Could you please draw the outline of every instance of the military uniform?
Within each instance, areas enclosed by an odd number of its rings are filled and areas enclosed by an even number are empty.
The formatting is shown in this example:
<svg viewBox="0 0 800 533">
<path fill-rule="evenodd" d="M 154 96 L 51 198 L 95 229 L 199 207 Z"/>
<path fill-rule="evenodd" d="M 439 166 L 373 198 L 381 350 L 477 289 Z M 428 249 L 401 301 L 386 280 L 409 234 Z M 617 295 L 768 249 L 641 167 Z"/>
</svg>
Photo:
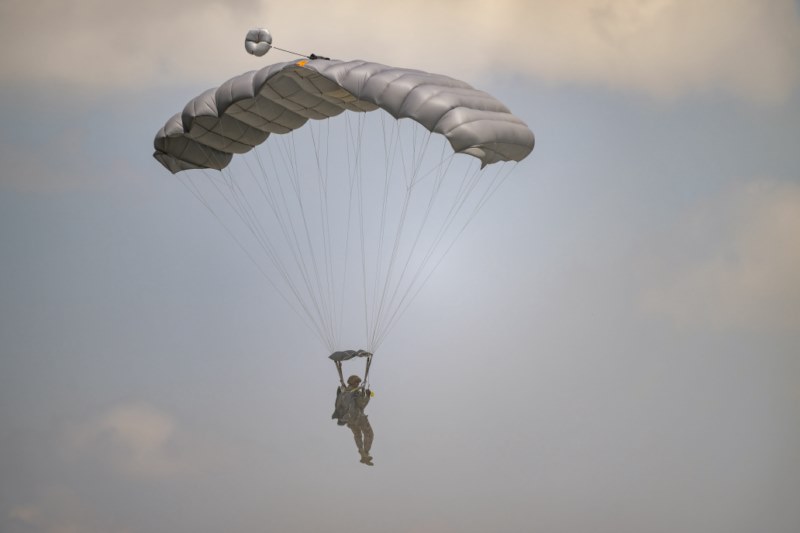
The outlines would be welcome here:
<svg viewBox="0 0 800 533">
<path fill-rule="evenodd" d="M 371 391 L 359 387 L 353 388 L 346 388 L 338 387 L 334 411 L 332 418 L 337 420 L 337 424 L 346 426 L 351 429 L 357 447 L 363 462 L 369 464 L 370 457 L 369 452 L 374 438 L 374 434 L 364 409 L 370 401 Z"/>
</svg>

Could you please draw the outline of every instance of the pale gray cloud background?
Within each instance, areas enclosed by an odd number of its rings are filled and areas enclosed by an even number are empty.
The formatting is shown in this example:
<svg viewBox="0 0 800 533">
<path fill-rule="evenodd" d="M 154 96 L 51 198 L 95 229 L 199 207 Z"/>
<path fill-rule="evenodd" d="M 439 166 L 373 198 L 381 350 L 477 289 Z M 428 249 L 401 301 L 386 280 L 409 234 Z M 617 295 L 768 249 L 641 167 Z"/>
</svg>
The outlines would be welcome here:
<svg viewBox="0 0 800 533">
<path fill-rule="evenodd" d="M 273 27 L 276 45 L 306 53 L 313 51 L 339 57 L 360 57 L 367 51 L 384 62 L 431 69 L 446 63 L 449 72 L 462 76 L 526 76 L 558 83 L 586 83 L 667 98 L 717 89 L 749 100 L 771 102 L 784 100 L 797 85 L 800 72 L 796 59 L 800 51 L 800 18 L 792 1 L 708 0 L 698 3 L 687 0 L 583 0 L 568 2 L 501 0 L 493 2 L 470 0 L 383 2 L 373 5 L 353 0 L 344 0 L 332 6 L 326 1 L 284 2 L 181 2 L 111 3 L 98 0 L 6 2 L 2 8 L 2 69 L 10 80 L 70 84 L 92 91 L 161 86 L 195 80 L 216 80 L 215 73 L 227 67 L 231 73 L 260 65 L 260 61 L 241 54 L 242 24 Z"/>
<path fill-rule="evenodd" d="M 693 207 L 660 244 L 671 256 L 690 259 L 658 269 L 665 278 L 660 286 L 654 287 L 645 294 L 645 305 L 658 312 L 663 312 L 682 325 L 701 328 L 714 327 L 727 331 L 746 329 L 795 332 L 800 330 L 800 249 L 796 244 L 800 231 L 800 188 L 798 184 L 761 180 L 727 192 L 725 197 Z"/>
<path fill-rule="evenodd" d="M 130 529 L 99 517 L 92 506 L 80 501 L 68 486 L 51 487 L 34 503 L 24 506 L 12 507 L 6 518 L 5 524 L 11 531 L 39 531 L 45 533 L 131 533 Z"/>
<path fill-rule="evenodd" d="M 800 256 L 800 182 L 797 1 L 709 1 L 353 2 L 318 2 L 2 2 L 0 10 L 0 531 L 11 533 L 334 531 L 441 532 L 567 532 L 795 533 L 800 527 L 800 357 Z M 537 147 L 474 221 L 381 348 L 372 372 L 376 396 L 368 410 L 376 435 L 373 469 L 359 465 L 351 434 L 330 421 L 336 376 L 320 344 L 272 290 L 213 218 L 151 157 L 154 132 L 191 97 L 235 74 L 290 57 L 274 51 L 259 61 L 243 53 L 244 32 L 259 24 L 271 28 L 279 46 L 345 58 L 358 57 L 456 75 L 500 98 L 537 133 Z"/>
<path fill-rule="evenodd" d="M 80 458 L 104 465 L 125 477 L 136 478 L 159 478 L 189 474 L 208 467 L 213 457 L 207 451 L 208 445 L 199 444 L 178 427 L 171 416 L 143 402 L 113 406 L 103 413 L 72 428 L 68 438 L 75 454 Z M 204 447 L 207 456 L 202 458 Z"/>
</svg>

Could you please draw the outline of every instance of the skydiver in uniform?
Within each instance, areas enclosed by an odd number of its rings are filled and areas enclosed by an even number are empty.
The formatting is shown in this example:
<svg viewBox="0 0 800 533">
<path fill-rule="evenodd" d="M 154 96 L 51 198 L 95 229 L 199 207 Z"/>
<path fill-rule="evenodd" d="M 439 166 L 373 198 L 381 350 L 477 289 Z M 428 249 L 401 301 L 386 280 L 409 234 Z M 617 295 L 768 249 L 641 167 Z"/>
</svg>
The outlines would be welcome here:
<svg viewBox="0 0 800 533">
<path fill-rule="evenodd" d="M 361 386 L 361 377 L 352 374 L 348 379 L 346 385 L 337 389 L 334 412 L 332 418 L 337 420 L 337 425 L 345 425 L 352 431 L 357 448 L 361 458 L 360 462 L 372 466 L 372 457 L 369 453 L 373 442 L 374 434 L 367 416 L 364 411 L 372 395 L 372 391 Z"/>
<path fill-rule="evenodd" d="M 341 385 L 337 388 L 335 406 L 332 418 L 337 420 L 338 425 L 346 425 L 353 433 L 354 439 L 363 463 L 372 466 L 372 458 L 369 453 L 373 440 L 374 434 L 367 416 L 364 411 L 372 395 L 372 391 L 361 384 L 361 377 L 352 374 L 345 383 L 342 372 L 342 361 L 349 360 L 359 356 L 367 358 L 365 373 L 365 381 L 368 374 L 372 353 L 362 350 L 346 350 L 332 353 L 329 358 L 333 360 L 336 366 Z"/>
</svg>

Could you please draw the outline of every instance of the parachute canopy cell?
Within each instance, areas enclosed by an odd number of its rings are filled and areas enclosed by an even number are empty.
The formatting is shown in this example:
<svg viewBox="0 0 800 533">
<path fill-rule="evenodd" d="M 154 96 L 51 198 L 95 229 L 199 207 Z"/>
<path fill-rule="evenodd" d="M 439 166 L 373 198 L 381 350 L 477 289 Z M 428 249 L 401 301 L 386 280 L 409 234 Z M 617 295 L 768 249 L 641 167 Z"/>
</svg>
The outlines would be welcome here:
<svg viewBox="0 0 800 533">
<path fill-rule="evenodd" d="M 515 116 L 498 99 L 463 82 L 446 76 L 359 60 L 347 61 L 317 59 L 278 63 L 234 77 L 215 89 L 210 89 L 188 103 L 181 114 L 174 115 L 156 135 L 154 157 L 173 173 L 191 169 L 224 169 L 230 162 L 233 154 L 245 153 L 264 141 L 273 133 L 286 133 L 301 127 L 310 119 L 319 120 L 335 116 L 345 111 L 367 112 L 381 108 L 394 117 L 412 119 L 430 131 L 445 136 L 454 151 L 477 157 L 483 166 L 502 161 L 521 161 L 533 150 L 534 135 L 524 122 Z M 272 38 L 254 35 L 253 53 L 258 54 L 260 43 L 270 43 Z"/>
</svg>

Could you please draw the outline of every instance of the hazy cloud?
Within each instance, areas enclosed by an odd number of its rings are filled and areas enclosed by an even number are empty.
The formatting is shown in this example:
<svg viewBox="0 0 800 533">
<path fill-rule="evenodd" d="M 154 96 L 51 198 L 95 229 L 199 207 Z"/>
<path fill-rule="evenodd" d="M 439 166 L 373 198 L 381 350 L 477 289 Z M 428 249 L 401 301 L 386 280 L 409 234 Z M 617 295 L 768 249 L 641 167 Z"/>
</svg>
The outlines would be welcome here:
<svg viewBox="0 0 800 533">
<path fill-rule="evenodd" d="M 11 0 L 0 5 L 0 69 L 7 81 L 69 84 L 79 87 L 108 90 L 120 87 L 135 88 L 173 83 L 180 80 L 203 78 L 203 73 L 225 71 L 225 59 L 238 56 L 240 65 L 247 56 L 243 51 L 244 26 L 252 25 L 259 11 L 257 1 L 245 0 L 224 2 L 179 0 L 167 3 L 151 0 L 136 3 L 98 0 L 72 0 L 65 2 L 57 0 Z"/>
<path fill-rule="evenodd" d="M 763 181 L 743 186 L 730 193 L 687 214 L 683 221 L 663 243 L 664 247 L 656 257 L 661 263 L 656 269 L 659 274 L 660 284 L 648 290 L 643 298 L 648 309 L 668 316 L 684 326 L 700 327 L 800 331 L 800 248 L 797 243 L 800 232 L 800 184 Z"/>
<path fill-rule="evenodd" d="M 245 55 L 242 37 L 250 27 L 267 26 L 273 31 L 277 46 L 345 58 L 362 57 L 393 64 L 443 71 L 470 79 L 486 75 L 521 74 L 560 83 L 578 83 L 638 91 L 659 97 L 676 97 L 688 92 L 719 89 L 756 101 L 780 101 L 796 88 L 800 74 L 800 16 L 793 0 L 754 2 L 747 0 L 574 0 L 566 3 L 549 0 L 413 0 L 379 3 L 356 0 L 340 0 L 334 10 L 326 1 L 274 2 L 251 0 L 223 3 L 208 1 L 162 3 L 152 0 L 135 3 L 76 0 L 71 2 L 18 0 L 4 3 L 0 10 L 0 68 L 7 79 L 21 83 L 54 82 L 94 88 L 135 87 L 213 80 L 264 64 L 264 60 Z M 290 55 L 273 53 L 266 61 L 287 60 Z"/>
<path fill-rule="evenodd" d="M 407 533 L 455 533 L 457 529 L 445 523 L 441 520 L 428 520 L 412 527 Z"/>
<path fill-rule="evenodd" d="M 99 416 L 76 428 L 72 435 L 72 443 L 78 452 L 89 455 L 110 467 L 115 471 L 127 477 L 136 478 L 165 477 L 194 470 L 199 466 L 197 452 L 188 436 L 178 429 L 174 420 L 167 414 L 151 406 L 144 404 L 129 404 L 114 407 Z"/>
<path fill-rule="evenodd" d="M 130 529 L 118 525 L 104 517 L 88 506 L 75 495 L 74 491 L 64 487 L 49 487 L 34 503 L 15 506 L 11 508 L 5 521 L 0 524 L 8 528 L 8 533 L 37 531 L 43 533 L 130 533 Z"/>
<path fill-rule="evenodd" d="M 17 190 L 29 192 L 60 191 L 77 186 L 88 184 L 96 185 L 101 179 L 97 170 L 91 168 L 91 163 L 84 155 L 88 150 L 85 129 L 74 127 L 66 127 L 58 131 L 49 131 L 49 138 L 32 140 L 6 139 L 0 146 L 0 159 L 3 163 L 0 173 L 0 184 L 12 187 Z"/>
</svg>

